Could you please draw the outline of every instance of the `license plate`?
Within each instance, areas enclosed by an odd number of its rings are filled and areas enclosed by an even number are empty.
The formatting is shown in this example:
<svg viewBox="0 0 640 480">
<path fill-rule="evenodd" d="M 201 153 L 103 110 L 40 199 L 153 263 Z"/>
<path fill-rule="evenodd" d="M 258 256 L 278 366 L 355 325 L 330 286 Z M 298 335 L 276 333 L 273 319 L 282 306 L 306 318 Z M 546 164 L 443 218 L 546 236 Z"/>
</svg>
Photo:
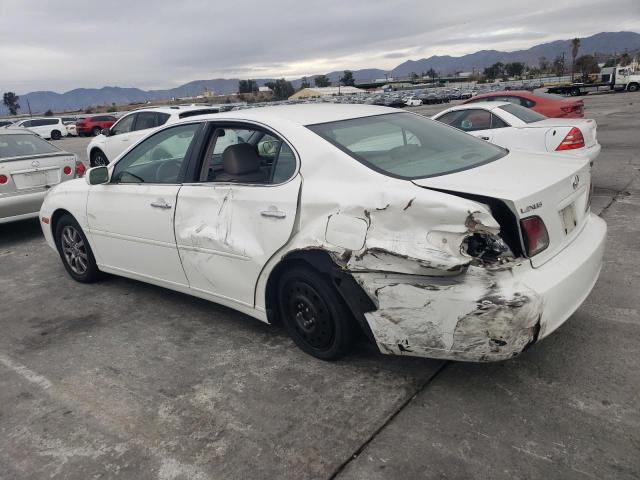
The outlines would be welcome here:
<svg viewBox="0 0 640 480">
<path fill-rule="evenodd" d="M 53 185 L 59 182 L 58 174 L 56 170 L 46 170 L 42 171 L 26 172 L 13 175 L 13 179 L 18 190 L 39 187 L 47 185 Z"/>
<path fill-rule="evenodd" d="M 574 230 L 577 225 L 577 221 L 576 216 L 574 205 L 572 202 L 571 204 L 564 208 L 560 212 L 564 226 L 565 234 L 570 234 Z"/>
</svg>

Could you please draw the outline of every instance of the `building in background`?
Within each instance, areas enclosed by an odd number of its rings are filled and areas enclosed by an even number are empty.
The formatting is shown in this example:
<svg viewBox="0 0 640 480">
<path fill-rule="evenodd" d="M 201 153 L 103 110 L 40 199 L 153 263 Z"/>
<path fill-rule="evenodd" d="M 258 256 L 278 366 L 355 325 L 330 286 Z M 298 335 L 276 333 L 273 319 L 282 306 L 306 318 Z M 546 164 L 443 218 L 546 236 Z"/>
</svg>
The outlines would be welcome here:
<svg viewBox="0 0 640 480">
<path fill-rule="evenodd" d="M 347 95 L 365 93 L 365 90 L 350 86 L 343 86 L 337 87 L 311 87 L 302 89 L 288 98 L 291 100 L 310 98 L 316 98 L 328 96 Z"/>
</svg>

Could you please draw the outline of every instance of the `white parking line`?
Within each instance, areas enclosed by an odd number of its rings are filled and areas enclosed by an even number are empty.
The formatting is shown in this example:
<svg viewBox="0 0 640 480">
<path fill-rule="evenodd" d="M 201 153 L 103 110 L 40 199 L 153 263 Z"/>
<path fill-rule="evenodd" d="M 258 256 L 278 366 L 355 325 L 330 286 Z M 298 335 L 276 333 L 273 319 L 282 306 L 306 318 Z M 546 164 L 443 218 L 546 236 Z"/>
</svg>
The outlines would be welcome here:
<svg viewBox="0 0 640 480">
<path fill-rule="evenodd" d="M 53 385 L 48 379 L 27 368 L 27 367 L 10 359 L 10 358 L 0 354 L 0 363 L 9 369 L 15 372 L 27 380 L 39 386 L 44 389 L 50 389 Z"/>
</svg>

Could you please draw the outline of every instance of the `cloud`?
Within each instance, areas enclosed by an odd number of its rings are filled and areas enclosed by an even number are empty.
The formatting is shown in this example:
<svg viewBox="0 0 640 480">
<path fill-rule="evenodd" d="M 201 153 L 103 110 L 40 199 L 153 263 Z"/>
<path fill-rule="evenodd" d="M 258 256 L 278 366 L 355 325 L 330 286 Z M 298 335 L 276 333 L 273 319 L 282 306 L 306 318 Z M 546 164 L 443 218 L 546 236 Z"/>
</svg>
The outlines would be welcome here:
<svg viewBox="0 0 640 480">
<path fill-rule="evenodd" d="M 42 89 L 63 91 L 79 87 L 99 87 L 107 85 L 165 88 L 196 79 L 243 77 L 298 76 L 369 67 L 390 69 L 402 61 L 434 55 L 461 55 L 485 48 L 509 50 L 529 47 L 532 43 L 592 34 L 601 31 L 640 30 L 640 5 L 637 0 L 539 0 L 533 7 L 530 1 L 517 0 L 507 3 L 495 0 L 476 1 L 458 0 L 455 8 L 434 8 L 430 1 L 404 0 L 371 2 L 366 0 L 309 2 L 297 0 L 214 2 L 203 0 L 113 0 L 99 5 L 90 2 L 21 0 L 3 3 L 0 19 L 0 91 L 14 90 L 20 93 Z"/>
</svg>

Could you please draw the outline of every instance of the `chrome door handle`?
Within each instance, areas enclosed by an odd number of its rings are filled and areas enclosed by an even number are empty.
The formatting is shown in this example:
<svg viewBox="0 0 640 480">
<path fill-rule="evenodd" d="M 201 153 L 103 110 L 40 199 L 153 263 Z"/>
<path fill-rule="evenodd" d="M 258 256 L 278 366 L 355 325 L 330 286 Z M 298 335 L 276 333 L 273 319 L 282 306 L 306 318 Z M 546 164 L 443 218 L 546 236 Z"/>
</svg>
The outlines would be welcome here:
<svg viewBox="0 0 640 480">
<path fill-rule="evenodd" d="M 169 209 L 173 206 L 163 201 L 155 201 L 150 204 L 151 207 L 159 208 L 164 209 Z"/>
<path fill-rule="evenodd" d="M 282 219 L 286 217 L 286 212 L 278 210 L 274 210 L 268 209 L 270 210 L 264 210 L 259 213 L 264 217 L 266 217 Z"/>
<path fill-rule="evenodd" d="M 487 141 L 489 140 L 489 137 L 487 136 L 481 136 L 480 138 Z"/>
</svg>

